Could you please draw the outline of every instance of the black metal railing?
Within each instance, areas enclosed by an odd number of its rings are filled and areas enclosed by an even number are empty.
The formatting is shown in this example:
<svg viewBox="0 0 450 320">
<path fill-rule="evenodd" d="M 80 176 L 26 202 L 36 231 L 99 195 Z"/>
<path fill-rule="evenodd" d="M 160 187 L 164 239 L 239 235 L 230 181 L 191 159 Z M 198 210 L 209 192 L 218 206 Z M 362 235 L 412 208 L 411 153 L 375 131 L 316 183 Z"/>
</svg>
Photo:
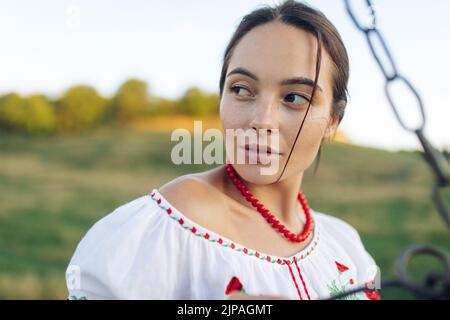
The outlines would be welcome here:
<svg viewBox="0 0 450 320">
<path fill-rule="evenodd" d="M 369 48 L 385 79 L 385 94 L 397 120 L 404 129 L 416 135 L 420 142 L 423 149 L 422 155 L 432 172 L 434 180 L 431 197 L 439 213 L 450 232 L 450 220 L 448 208 L 443 197 L 443 189 L 448 188 L 450 183 L 449 164 L 444 155 L 435 148 L 425 136 L 424 131 L 426 120 L 424 108 L 421 97 L 408 79 L 400 73 L 384 38 L 377 27 L 375 9 L 371 0 L 362 0 L 368 13 L 365 20 L 369 20 L 369 24 L 363 24 L 363 17 L 357 17 L 349 0 L 344 0 L 346 10 L 357 29 L 363 33 L 368 42 Z M 397 261 L 397 268 L 398 278 L 390 280 L 381 280 L 381 288 L 395 287 L 404 289 L 413 294 L 416 299 L 450 299 L 450 261 L 448 253 L 428 246 L 418 246 L 412 245 L 403 251 Z M 394 82 L 401 82 L 415 98 L 420 116 L 420 124 L 415 127 L 407 126 L 405 118 L 401 116 L 398 106 L 394 101 L 390 88 L 393 86 Z M 414 282 L 409 275 L 407 268 L 412 258 L 419 255 L 433 257 L 444 267 L 441 272 L 431 271 L 427 274 L 423 283 Z M 331 299 L 340 299 L 352 294 L 362 291 L 367 290 L 367 286 L 362 286 L 332 297 Z M 381 59 L 383 53 L 386 60 Z"/>
</svg>

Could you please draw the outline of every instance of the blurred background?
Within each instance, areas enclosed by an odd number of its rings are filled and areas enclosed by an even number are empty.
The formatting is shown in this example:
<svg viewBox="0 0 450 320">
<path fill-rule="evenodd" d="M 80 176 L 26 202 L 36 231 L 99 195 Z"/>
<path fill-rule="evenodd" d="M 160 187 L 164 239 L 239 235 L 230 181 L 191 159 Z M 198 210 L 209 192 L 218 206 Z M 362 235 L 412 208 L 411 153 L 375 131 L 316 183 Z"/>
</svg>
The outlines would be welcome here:
<svg viewBox="0 0 450 320">
<path fill-rule="evenodd" d="M 278 2 L 252 0 L 204 1 L 49 1 L 0 0 L 0 299 L 65 299 L 67 294 L 64 273 L 77 244 L 93 223 L 120 205 L 147 193 L 179 175 L 212 168 L 206 165 L 174 165 L 171 161 L 171 132 L 177 128 L 193 129 L 193 120 L 203 120 L 203 128 L 220 128 L 218 87 L 222 55 L 226 45 L 242 16 L 261 5 Z M 309 169 L 303 183 L 303 189 L 313 209 L 342 218 L 358 230 L 366 247 L 380 267 L 382 279 L 395 277 L 395 260 L 403 249 L 411 243 L 436 246 L 449 252 L 450 248 L 449 236 L 430 198 L 433 176 L 422 158 L 417 138 L 400 127 L 384 95 L 384 81 L 369 51 L 366 40 L 353 26 L 342 1 L 312 0 L 305 2 L 322 11 L 337 27 L 347 47 L 350 59 L 349 105 L 334 142 L 324 145 L 319 169 L 314 177 Z M 432 143 L 449 158 L 450 141 L 449 124 L 450 114 L 449 101 L 450 47 L 446 40 L 450 34 L 450 2 L 437 0 L 432 2 L 397 0 L 374 0 L 380 29 L 387 40 L 400 69 L 415 85 L 423 100 L 427 117 L 425 133 Z M 411 98 L 399 89 L 395 95 L 411 125 L 419 122 L 419 114 Z M 438 266 L 420 257 L 411 264 L 412 274 L 418 279 Z M 412 296 L 400 289 L 380 290 L 382 299 L 408 299 Z M 450 193 L 443 195 L 450 201 Z"/>
</svg>

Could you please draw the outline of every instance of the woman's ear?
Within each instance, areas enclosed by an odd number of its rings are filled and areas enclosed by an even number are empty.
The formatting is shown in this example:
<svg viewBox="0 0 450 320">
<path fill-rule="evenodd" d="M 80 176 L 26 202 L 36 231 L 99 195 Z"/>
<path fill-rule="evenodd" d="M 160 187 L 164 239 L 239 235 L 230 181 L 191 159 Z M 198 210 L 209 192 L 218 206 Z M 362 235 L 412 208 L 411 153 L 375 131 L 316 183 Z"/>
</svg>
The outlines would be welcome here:
<svg viewBox="0 0 450 320">
<path fill-rule="evenodd" d="M 332 112 L 329 119 L 328 124 L 323 137 L 321 141 L 332 141 L 337 131 L 338 126 L 343 117 L 347 103 L 347 99 L 346 98 L 344 99 L 340 99 L 339 101 L 332 105 L 333 111 L 337 112 Z M 336 110 L 333 109 L 337 109 L 337 111 Z"/>
<path fill-rule="evenodd" d="M 336 133 L 338 125 L 339 125 L 338 121 L 333 119 L 331 116 L 326 129 L 322 140 L 323 141 L 332 141 Z"/>
</svg>

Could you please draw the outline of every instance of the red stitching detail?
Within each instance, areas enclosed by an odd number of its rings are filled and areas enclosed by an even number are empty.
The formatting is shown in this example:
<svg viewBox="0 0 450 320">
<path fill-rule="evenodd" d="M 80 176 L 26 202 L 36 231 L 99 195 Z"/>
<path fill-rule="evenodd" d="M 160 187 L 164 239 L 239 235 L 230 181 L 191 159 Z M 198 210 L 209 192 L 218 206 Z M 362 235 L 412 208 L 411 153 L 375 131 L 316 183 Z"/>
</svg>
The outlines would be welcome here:
<svg viewBox="0 0 450 320">
<path fill-rule="evenodd" d="M 277 263 L 281 265 L 284 263 L 282 261 L 280 264 L 280 259 L 272 259 L 272 257 L 268 255 L 264 257 L 259 257 L 262 255 L 256 251 L 251 252 L 245 247 L 242 251 L 246 254 L 254 255 L 258 258 L 265 260 L 272 263 Z M 203 234 L 197 233 L 198 229 L 193 226 L 184 228 L 189 229 L 193 232 L 192 233 L 201 235 L 206 239 L 210 241 L 217 241 L 220 245 L 224 245 L 223 239 L 219 238 L 218 240 L 210 240 L 210 235 L 207 233 Z M 153 200 L 155 201 L 170 215 L 175 211 L 167 204 L 165 208 L 161 206 L 162 201 L 162 197 L 156 199 L 156 193 L 154 192 L 150 194 Z M 299 259 L 295 256 L 293 257 L 298 260 L 302 260 L 311 254 L 318 242 L 320 236 L 317 229 L 314 231 L 317 232 L 317 236 L 315 235 L 316 239 L 310 249 L 310 251 L 306 251 L 306 255 L 302 254 Z M 180 225 L 184 225 L 185 221 L 180 217 L 176 217 L 175 220 L 177 220 Z M 236 246 L 233 242 L 229 246 L 232 250 L 236 248 Z M 287 261 L 284 258 L 283 261 Z M 225 246 L 229 245 L 227 244 Z"/>
<path fill-rule="evenodd" d="M 285 259 L 286 260 L 284 260 L 288 267 L 292 278 L 296 288 L 298 294 L 300 298 L 300 300 L 303 300 L 302 297 L 300 290 L 297 283 L 294 275 L 290 266 L 290 261 Z"/>
<path fill-rule="evenodd" d="M 301 272 L 299 266 L 298 266 L 296 257 L 294 257 L 294 262 L 297 268 L 302 284 L 308 298 L 308 300 L 311 300 L 310 296 L 308 291 L 304 280 Z"/>
</svg>

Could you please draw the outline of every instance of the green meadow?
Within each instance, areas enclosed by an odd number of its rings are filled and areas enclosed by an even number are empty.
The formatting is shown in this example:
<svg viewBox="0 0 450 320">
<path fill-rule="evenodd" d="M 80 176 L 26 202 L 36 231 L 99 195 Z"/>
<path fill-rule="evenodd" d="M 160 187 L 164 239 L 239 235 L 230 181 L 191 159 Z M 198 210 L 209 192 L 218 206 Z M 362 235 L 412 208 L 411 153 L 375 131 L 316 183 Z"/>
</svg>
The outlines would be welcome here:
<svg viewBox="0 0 450 320">
<path fill-rule="evenodd" d="M 169 133 L 141 132 L 131 130 L 104 131 L 84 135 L 40 137 L 0 134 L 0 299 L 65 299 L 67 294 L 64 273 L 77 244 L 92 224 L 118 206 L 150 192 L 154 188 L 182 174 L 208 169 L 208 165 L 176 166 L 170 162 L 171 141 Z M 396 258 L 410 244 L 432 245 L 450 252 L 450 233 L 446 229 L 431 200 L 432 174 L 418 152 L 394 152 L 339 143 L 329 143 L 323 147 L 320 167 L 314 177 L 312 173 L 313 166 L 307 171 L 303 184 L 303 189 L 312 209 L 344 219 L 358 230 L 365 245 L 380 267 L 382 279 L 396 277 Z M 441 268 L 432 259 L 418 258 L 412 261 L 410 270 L 413 277 L 420 281 L 426 273 Z M 401 289 L 382 289 L 380 292 L 382 299 L 408 299 L 413 297 Z M 445 197 L 450 200 L 448 192 Z"/>
</svg>

